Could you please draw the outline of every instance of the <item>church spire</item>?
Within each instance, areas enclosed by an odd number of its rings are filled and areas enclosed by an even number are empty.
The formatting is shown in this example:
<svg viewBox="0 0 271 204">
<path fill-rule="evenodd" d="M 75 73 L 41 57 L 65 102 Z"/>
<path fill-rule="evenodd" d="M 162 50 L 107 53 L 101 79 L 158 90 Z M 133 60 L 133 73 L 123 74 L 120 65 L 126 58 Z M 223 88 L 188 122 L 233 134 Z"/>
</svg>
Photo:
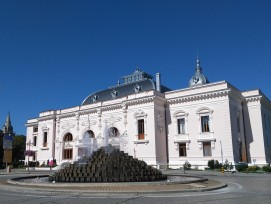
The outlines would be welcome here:
<svg viewBox="0 0 271 204">
<path fill-rule="evenodd" d="M 7 114 L 9 115 L 7 115 L 5 123 L 2 129 L 3 132 L 7 134 L 13 134 L 13 128 L 11 124 L 10 113 Z"/>
</svg>

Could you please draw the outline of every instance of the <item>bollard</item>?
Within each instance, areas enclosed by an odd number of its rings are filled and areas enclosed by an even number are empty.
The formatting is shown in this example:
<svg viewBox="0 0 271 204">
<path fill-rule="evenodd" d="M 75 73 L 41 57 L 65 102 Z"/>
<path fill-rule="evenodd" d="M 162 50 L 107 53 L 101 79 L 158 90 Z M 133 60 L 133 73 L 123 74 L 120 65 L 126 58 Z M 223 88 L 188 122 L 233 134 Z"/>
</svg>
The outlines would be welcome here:
<svg viewBox="0 0 271 204">
<path fill-rule="evenodd" d="M 11 171 L 11 170 L 10 166 L 7 166 L 7 173 L 10 173 Z"/>
<path fill-rule="evenodd" d="M 221 172 L 223 175 L 224 173 L 224 167 L 222 165 Z"/>
</svg>

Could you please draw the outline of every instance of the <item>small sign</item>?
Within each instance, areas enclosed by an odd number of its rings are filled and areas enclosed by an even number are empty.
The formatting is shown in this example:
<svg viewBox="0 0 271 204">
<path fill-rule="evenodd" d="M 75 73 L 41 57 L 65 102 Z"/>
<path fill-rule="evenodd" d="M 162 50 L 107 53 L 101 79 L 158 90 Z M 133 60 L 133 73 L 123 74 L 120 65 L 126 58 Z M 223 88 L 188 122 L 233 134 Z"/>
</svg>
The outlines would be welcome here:
<svg viewBox="0 0 271 204">
<path fill-rule="evenodd" d="M 7 140 L 3 140 L 3 149 L 7 149 L 8 150 L 12 149 L 12 141 Z"/>
<path fill-rule="evenodd" d="M 13 149 L 12 145 L 13 141 L 13 139 L 11 135 L 6 134 L 5 136 L 4 134 L 3 141 L 3 149 L 6 150 L 4 149 L 8 150 Z"/>
<path fill-rule="evenodd" d="M 7 135 L 4 135 L 3 139 L 6 140 L 13 141 L 13 137 L 11 135 L 5 134 Z"/>
</svg>

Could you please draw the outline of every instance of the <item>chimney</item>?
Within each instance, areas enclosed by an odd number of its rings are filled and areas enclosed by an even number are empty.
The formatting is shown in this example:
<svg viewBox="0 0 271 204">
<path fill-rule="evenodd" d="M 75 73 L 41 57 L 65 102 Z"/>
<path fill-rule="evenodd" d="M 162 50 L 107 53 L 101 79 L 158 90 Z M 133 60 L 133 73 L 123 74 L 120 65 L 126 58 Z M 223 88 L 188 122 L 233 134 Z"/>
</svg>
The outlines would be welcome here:
<svg viewBox="0 0 271 204">
<path fill-rule="evenodd" d="M 161 82 L 160 73 L 156 73 L 156 90 L 160 92 L 161 92 Z"/>
</svg>

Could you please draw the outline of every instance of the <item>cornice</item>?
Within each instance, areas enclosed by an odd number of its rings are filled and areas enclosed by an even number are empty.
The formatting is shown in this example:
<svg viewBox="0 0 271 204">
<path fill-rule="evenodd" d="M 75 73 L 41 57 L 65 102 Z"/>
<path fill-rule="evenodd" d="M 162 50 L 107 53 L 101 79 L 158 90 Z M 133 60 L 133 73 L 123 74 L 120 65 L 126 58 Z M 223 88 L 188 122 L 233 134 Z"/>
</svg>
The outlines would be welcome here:
<svg viewBox="0 0 271 204">
<path fill-rule="evenodd" d="M 101 107 L 101 111 L 109 111 L 113 110 L 122 109 L 122 103 L 117 104 L 104 106 Z"/>
<path fill-rule="evenodd" d="M 155 98 L 155 96 L 151 96 L 149 97 L 139 98 L 128 101 L 127 102 L 126 104 L 128 105 L 132 105 L 130 106 L 135 105 L 144 104 L 153 102 Z"/>
<path fill-rule="evenodd" d="M 56 115 L 49 115 L 51 116 L 46 116 L 38 118 L 37 117 L 38 122 L 44 121 L 47 120 L 51 120 L 56 118 Z"/>
<path fill-rule="evenodd" d="M 170 104 L 184 103 L 194 101 L 204 100 L 209 99 L 217 98 L 227 96 L 231 90 L 232 89 L 222 89 L 224 90 L 214 91 L 199 94 L 185 95 L 187 96 L 176 97 L 171 99 L 167 99 L 167 102 Z"/>
<path fill-rule="evenodd" d="M 245 97 L 247 98 L 245 98 L 246 102 L 256 102 L 261 100 L 262 96 L 258 95 L 260 96 Z"/>
<path fill-rule="evenodd" d="M 80 117 L 82 115 L 92 114 L 97 113 L 97 109 L 95 108 L 91 109 L 87 110 L 88 109 L 80 111 L 79 112 Z"/>
<path fill-rule="evenodd" d="M 76 112 L 71 112 L 73 113 L 68 113 L 59 115 L 58 117 L 61 119 L 66 118 L 75 117 L 76 116 Z"/>
<path fill-rule="evenodd" d="M 34 127 L 38 125 L 38 122 L 33 122 L 31 123 L 26 123 L 25 126 L 28 127 Z"/>
</svg>

